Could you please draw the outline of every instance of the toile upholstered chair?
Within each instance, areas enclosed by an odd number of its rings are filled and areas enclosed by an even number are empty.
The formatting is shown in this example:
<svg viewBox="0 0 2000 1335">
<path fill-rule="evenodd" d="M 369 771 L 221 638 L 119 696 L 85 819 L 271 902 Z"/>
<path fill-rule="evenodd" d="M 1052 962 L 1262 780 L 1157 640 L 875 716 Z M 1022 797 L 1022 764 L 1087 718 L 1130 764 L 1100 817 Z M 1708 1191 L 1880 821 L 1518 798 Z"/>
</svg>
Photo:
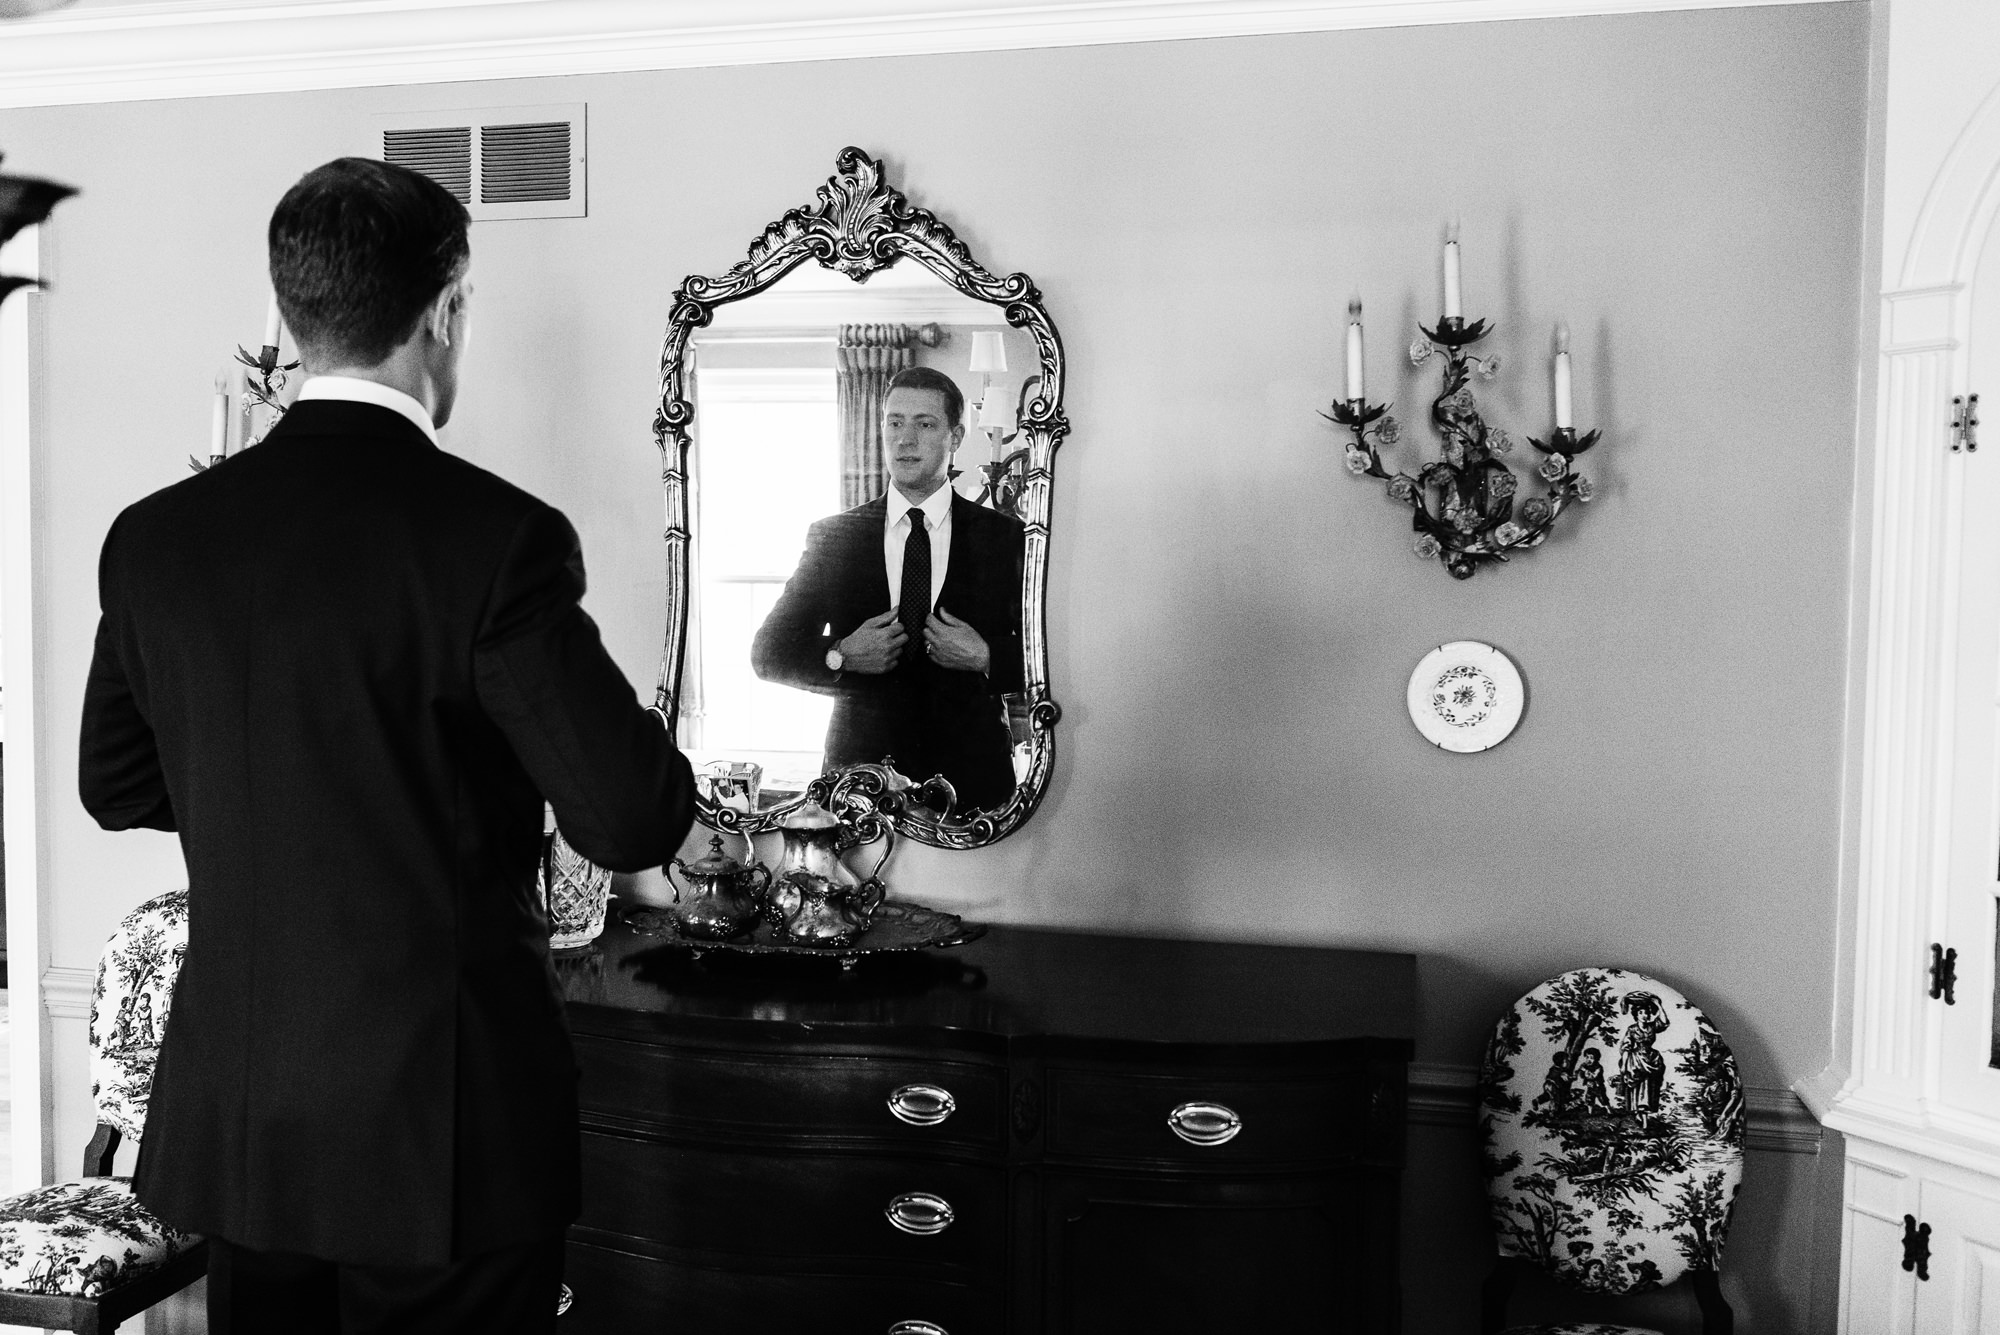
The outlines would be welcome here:
<svg viewBox="0 0 2000 1335">
<path fill-rule="evenodd" d="M 159 895 L 128 914 L 104 946 L 95 978 L 88 1038 L 98 1125 L 85 1153 L 84 1177 L 0 1200 L 0 1323 L 100 1334 L 191 1283 L 206 1272 L 206 1244 L 199 1238 L 176 1232 L 157 1220 L 133 1197 L 129 1179 L 111 1176 L 113 1157 L 122 1138 L 142 1135 L 153 1069 L 187 938 L 187 891 Z"/>
<path fill-rule="evenodd" d="M 1482 1295 L 1482 1335 L 1502 1331 L 1508 1298 L 1523 1271 L 1540 1270 L 1571 1287 L 1602 1294 L 1638 1294 L 1688 1278 L 1701 1310 L 1703 1335 L 1731 1335 L 1734 1317 L 1717 1286 L 1717 1268 L 1743 1167 L 1744 1092 L 1733 1056 L 1706 1016 L 1674 989 L 1645 976 L 1617 969 L 1586 968 L 1544 982 L 1518 1000 L 1501 1019 L 1490 1038 L 1479 1087 L 1487 1191 L 1500 1257 Z M 1513 1328 L 1509 1335 L 1651 1335 L 1640 1328 L 1590 1323 Z"/>
</svg>

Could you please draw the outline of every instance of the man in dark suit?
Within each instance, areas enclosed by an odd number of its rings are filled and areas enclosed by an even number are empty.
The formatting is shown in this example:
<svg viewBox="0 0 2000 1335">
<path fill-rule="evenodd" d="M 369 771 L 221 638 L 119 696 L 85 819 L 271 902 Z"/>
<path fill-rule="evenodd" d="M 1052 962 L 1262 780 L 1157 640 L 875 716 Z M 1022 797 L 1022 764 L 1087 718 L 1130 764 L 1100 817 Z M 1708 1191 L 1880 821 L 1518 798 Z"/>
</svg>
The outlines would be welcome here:
<svg viewBox="0 0 2000 1335">
<path fill-rule="evenodd" d="M 270 222 L 272 282 L 309 374 L 295 406 L 262 444 L 127 508 L 106 536 L 100 568 L 101 622 L 85 698 L 80 769 L 82 801 L 105 828 L 178 830 L 190 880 L 189 940 L 157 1069 L 135 1184 L 140 1198 L 170 1224 L 211 1237 L 211 1332 L 553 1331 L 565 1227 L 579 1209 L 576 1070 L 549 955 L 537 880 L 544 798 L 573 846 L 603 866 L 634 871 L 671 857 L 692 820 L 692 774 L 656 717 L 643 710 L 579 604 L 585 581 L 575 532 L 559 511 L 436 446 L 434 427 L 450 418 L 467 330 L 467 211 L 433 181 L 384 163 L 345 158 L 310 172 L 284 196 Z"/>
<path fill-rule="evenodd" d="M 826 768 L 892 759 L 898 771 L 920 780 L 941 773 L 956 789 L 961 811 L 1005 804 L 1016 785 L 1003 694 L 1022 689 L 1021 578 L 1025 531 L 1019 521 L 967 501 L 949 487 L 948 463 L 963 435 L 964 398 L 949 376 L 919 366 L 894 377 L 884 405 L 884 449 L 893 486 L 881 497 L 812 525 L 800 563 L 753 641 L 753 666 L 759 677 L 836 697 L 825 745 Z"/>
</svg>

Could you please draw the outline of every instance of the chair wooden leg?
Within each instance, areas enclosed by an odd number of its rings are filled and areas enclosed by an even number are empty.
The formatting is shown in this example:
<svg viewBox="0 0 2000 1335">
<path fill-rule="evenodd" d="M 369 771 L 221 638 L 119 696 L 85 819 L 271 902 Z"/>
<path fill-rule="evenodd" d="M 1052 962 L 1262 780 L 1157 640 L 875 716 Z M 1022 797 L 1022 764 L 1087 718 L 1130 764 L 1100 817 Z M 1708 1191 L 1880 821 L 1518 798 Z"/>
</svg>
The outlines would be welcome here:
<svg viewBox="0 0 2000 1335">
<path fill-rule="evenodd" d="M 1702 1316 L 1702 1335 L 1733 1335 L 1734 1329 L 1733 1311 L 1720 1292 L 1717 1273 L 1712 1269 L 1699 1269 L 1692 1272 L 1690 1277 Z"/>
<path fill-rule="evenodd" d="M 107 1123 L 99 1122 L 85 1151 L 83 1172 L 86 1177 L 96 1176 L 100 1177 L 112 1175 L 115 1155 L 121 1141 L 121 1134 Z"/>
<path fill-rule="evenodd" d="M 1482 1285 L 1480 1335 L 1497 1335 L 1505 1327 L 1506 1309 L 1523 1267 L 1519 1258 L 1503 1257 L 1496 1260 L 1495 1266 Z"/>
</svg>

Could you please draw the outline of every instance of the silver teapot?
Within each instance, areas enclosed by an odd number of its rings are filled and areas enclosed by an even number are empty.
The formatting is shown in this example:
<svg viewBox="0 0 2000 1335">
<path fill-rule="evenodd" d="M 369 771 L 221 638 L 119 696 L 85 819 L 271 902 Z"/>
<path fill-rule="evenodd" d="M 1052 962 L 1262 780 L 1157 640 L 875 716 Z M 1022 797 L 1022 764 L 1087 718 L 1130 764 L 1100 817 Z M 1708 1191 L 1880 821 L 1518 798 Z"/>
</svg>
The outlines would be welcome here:
<svg viewBox="0 0 2000 1335">
<path fill-rule="evenodd" d="M 708 854 L 692 864 L 676 858 L 673 863 L 690 885 L 685 902 L 675 887 L 675 906 L 668 913 L 683 936 L 704 940 L 726 940 L 752 930 L 763 913 L 772 878 L 771 870 L 761 861 L 747 866 L 725 854 L 720 834 L 711 837 Z"/>
<path fill-rule="evenodd" d="M 766 916 L 785 941 L 795 945 L 832 948 L 850 946 L 867 930 L 887 891 L 878 875 L 893 848 L 894 834 L 885 826 L 879 827 L 886 846 L 869 877 L 862 878 L 840 860 L 843 852 L 864 842 L 855 826 L 818 804 L 807 803 L 790 814 L 778 827 L 785 845 L 766 900 Z"/>
</svg>

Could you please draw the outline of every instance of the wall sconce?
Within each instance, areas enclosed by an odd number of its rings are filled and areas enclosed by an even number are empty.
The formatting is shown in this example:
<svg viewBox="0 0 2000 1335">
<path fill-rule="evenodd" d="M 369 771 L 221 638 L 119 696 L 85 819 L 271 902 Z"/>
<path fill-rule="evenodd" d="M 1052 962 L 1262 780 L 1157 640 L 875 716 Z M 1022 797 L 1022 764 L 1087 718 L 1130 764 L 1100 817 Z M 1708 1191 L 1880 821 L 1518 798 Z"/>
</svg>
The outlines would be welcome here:
<svg viewBox="0 0 2000 1335">
<path fill-rule="evenodd" d="M 1455 224 L 1446 241 L 1444 259 L 1444 312 L 1435 329 L 1423 328 L 1409 350 L 1414 366 L 1442 354 L 1443 385 L 1431 408 L 1431 421 L 1444 441 L 1443 458 L 1410 473 L 1386 471 L 1378 451 L 1401 437 L 1397 419 L 1386 415 L 1390 404 L 1367 402 L 1363 388 L 1361 302 L 1350 302 L 1346 347 L 1346 396 L 1322 415 L 1353 433 L 1344 455 L 1351 473 L 1385 481 L 1390 498 L 1411 508 L 1417 556 L 1438 559 L 1454 579 L 1469 579 L 1481 565 L 1541 545 L 1568 504 L 1592 500 L 1593 483 L 1573 469 L 1574 460 L 1600 440 L 1598 430 L 1579 434 L 1572 425 L 1570 352 L 1567 327 L 1558 327 L 1552 367 L 1555 426 L 1547 442 L 1530 437 L 1527 443 L 1544 456 L 1534 473 L 1548 484 L 1544 496 L 1517 497 L 1520 481 L 1501 458 L 1513 448 L 1506 431 L 1483 422 L 1468 384 L 1474 374 L 1489 380 L 1501 369 L 1499 357 L 1474 355 L 1468 350 L 1490 331 L 1485 321 L 1462 318 L 1457 230 Z"/>
<path fill-rule="evenodd" d="M 1027 453 L 1025 449 L 1006 454 L 1005 448 L 1018 436 L 1018 423 L 1031 388 L 1041 382 L 1039 374 L 1025 381 L 1015 403 L 1009 403 L 1003 386 L 993 378 L 1007 371 L 1002 335 L 996 331 L 974 331 L 968 370 L 982 377 L 982 389 L 975 417 L 975 426 L 988 436 L 990 457 L 979 469 L 984 480 L 977 503 L 1018 518 L 1018 506 L 1025 479 Z"/>
</svg>

